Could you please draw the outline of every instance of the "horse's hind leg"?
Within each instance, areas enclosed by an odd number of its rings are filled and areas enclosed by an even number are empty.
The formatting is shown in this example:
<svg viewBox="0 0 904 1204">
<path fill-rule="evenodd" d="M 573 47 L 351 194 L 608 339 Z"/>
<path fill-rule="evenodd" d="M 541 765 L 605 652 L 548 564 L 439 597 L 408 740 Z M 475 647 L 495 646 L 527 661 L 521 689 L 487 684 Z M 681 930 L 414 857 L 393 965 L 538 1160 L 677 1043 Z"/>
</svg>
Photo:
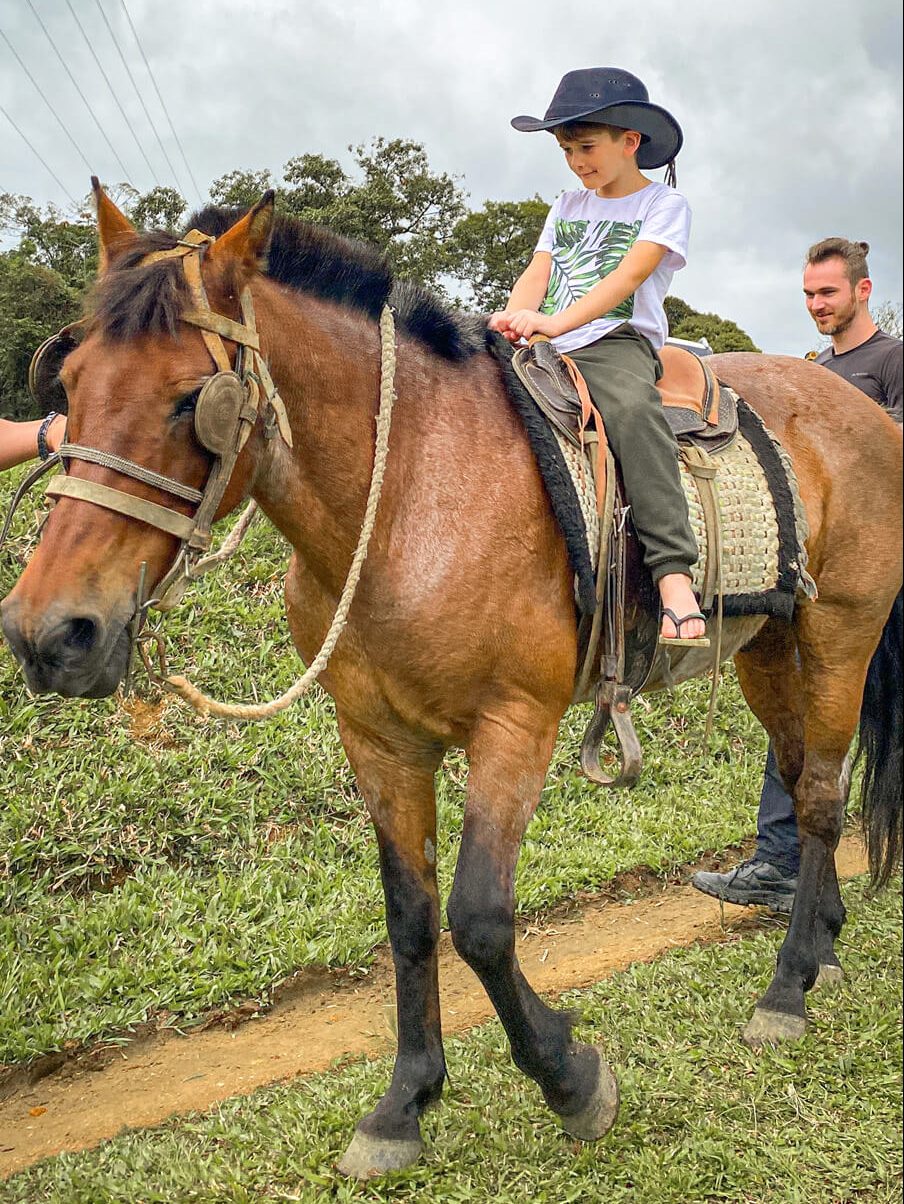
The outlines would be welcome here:
<svg viewBox="0 0 904 1204">
<path fill-rule="evenodd" d="M 816 983 L 821 964 L 826 966 L 825 978 L 841 974 L 833 946 L 844 919 L 833 857 L 842 831 L 846 791 L 845 760 L 857 723 L 868 664 L 881 629 L 881 621 L 873 625 L 865 609 L 824 601 L 801 608 L 797 622 L 801 664 L 804 761 L 793 791 L 801 848 L 801 863 L 789 927 L 777 959 L 776 972 L 745 1031 L 745 1040 L 754 1045 L 802 1036 L 806 1026 L 805 993 Z"/>
<path fill-rule="evenodd" d="M 523 833 L 539 799 L 557 730 L 547 714 L 513 707 L 481 724 L 469 747 L 469 786 L 460 853 L 447 911 L 455 948 L 481 979 L 507 1033 L 516 1065 L 538 1082 L 550 1107 L 559 1115 L 567 1132 L 588 1141 L 602 1136 L 614 1122 L 618 1106 L 618 1088 L 610 1070 L 595 1048 L 572 1041 L 570 1015 L 544 1005 L 519 969 L 514 947 L 515 869 Z"/>
<path fill-rule="evenodd" d="M 395 970 L 398 1038 L 397 1054 L 391 1084 L 373 1111 L 359 1122 L 352 1142 L 338 1166 L 342 1174 L 363 1179 L 405 1167 L 418 1160 L 423 1149 L 418 1116 L 440 1097 L 446 1073 L 441 1032 L 438 981 L 437 945 L 439 933 L 439 906 L 435 867 L 436 830 L 434 776 L 443 755 L 439 747 L 391 746 L 361 732 L 340 716 L 341 737 L 376 828 L 386 908 L 386 917 Z"/>
</svg>

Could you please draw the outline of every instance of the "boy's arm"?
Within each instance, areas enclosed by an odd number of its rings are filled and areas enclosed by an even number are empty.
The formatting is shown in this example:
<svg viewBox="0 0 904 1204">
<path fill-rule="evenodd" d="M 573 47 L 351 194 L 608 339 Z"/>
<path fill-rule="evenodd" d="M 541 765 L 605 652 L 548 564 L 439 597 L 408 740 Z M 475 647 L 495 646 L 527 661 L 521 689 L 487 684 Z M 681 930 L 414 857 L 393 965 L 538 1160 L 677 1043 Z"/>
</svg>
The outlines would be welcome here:
<svg viewBox="0 0 904 1204">
<path fill-rule="evenodd" d="M 536 252 L 527 267 L 516 282 L 512 290 L 504 310 L 498 311 L 490 316 L 488 324 L 491 329 L 508 334 L 508 317 L 512 312 L 526 310 L 536 312 L 546 296 L 552 267 L 552 256 L 547 252 Z"/>
<path fill-rule="evenodd" d="M 537 310 L 545 298 L 548 288 L 553 258 L 549 252 L 540 251 L 535 253 L 527 267 L 513 287 L 505 309 L 508 313 L 517 309 L 532 309 Z"/>
<path fill-rule="evenodd" d="M 638 240 L 625 256 L 617 268 L 607 275 L 581 298 L 554 315 L 541 315 L 527 305 L 513 312 L 511 304 L 506 312 L 508 328 L 514 333 L 525 338 L 535 333 L 555 337 L 584 325 L 608 313 L 631 295 L 652 274 L 669 249 L 657 243 Z"/>
</svg>

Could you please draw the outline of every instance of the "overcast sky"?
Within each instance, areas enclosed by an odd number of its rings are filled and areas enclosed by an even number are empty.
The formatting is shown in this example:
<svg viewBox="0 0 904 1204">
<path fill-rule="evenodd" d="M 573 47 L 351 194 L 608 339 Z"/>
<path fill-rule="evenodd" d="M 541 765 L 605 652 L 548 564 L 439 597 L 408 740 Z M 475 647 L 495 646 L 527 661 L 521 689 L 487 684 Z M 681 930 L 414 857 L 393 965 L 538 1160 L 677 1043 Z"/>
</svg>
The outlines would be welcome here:
<svg viewBox="0 0 904 1204">
<path fill-rule="evenodd" d="M 42 20 L 136 188 L 144 192 L 156 182 L 176 184 L 193 205 L 198 201 L 129 27 L 131 18 L 196 180 L 204 193 L 213 179 L 234 168 L 280 168 L 293 155 L 320 151 L 351 166 L 345 147 L 378 136 L 412 138 L 424 144 L 432 169 L 458 175 L 475 209 L 488 199 L 552 198 L 574 182 L 549 134 L 517 134 L 508 124 L 516 113 L 542 115 L 563 72 L 580 67 L 612 65 L 629 69 L 646 82 L 652 99 L 674 113 L 686 133 L 677 175 L 695 213 L 689 262 L 670 290 L 698 309 L 734 319 L 766 351 L 799 355 L 818 343 L 801 295 L 801 263 L 808 244 L 832 234 L 869 241 L 875 302 L 902 300 L 902 37 L 900 0 L 637 0 L 621 6 L 601 0 L 303 0 L 1 0 L 0 29 L 39 84 L 95 173 L 110 183 L 124 175 L 37 20 Z M 0 103 L 72 196 L 87 192 L 89 170 L 0 36 Z M 9 122 L 0 114 L 0 189 L 66 205 L 66 194 Z M 175 181 L 104 23 L 103 9 L 175 170 Z M 154 171 L 139 151 L 79 30 L 77 15 Z"/>
</svg>

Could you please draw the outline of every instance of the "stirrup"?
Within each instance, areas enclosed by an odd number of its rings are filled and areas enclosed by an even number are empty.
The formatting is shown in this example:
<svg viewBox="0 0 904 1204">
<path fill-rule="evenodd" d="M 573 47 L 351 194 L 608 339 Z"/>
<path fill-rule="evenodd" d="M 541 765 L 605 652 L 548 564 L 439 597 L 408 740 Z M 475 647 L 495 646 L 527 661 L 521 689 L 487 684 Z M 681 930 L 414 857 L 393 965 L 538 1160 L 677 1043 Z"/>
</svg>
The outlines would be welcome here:
<svg viewBox="0 0 904 1204">
<path fill-rule="evenodd" d="M 674 637 L 666 637 L 659 634 L 658 643 L 662 645 L 674 646 L 708 648 L 710 647 L 710 640 L 706 635 L 694 638 L 680 636 L 681 626 L 692 619 L 699 619 L 706 623 L 706 616 L 699 611 L 691 612 L 679 619 L 671 608 L 662 607 L 662 614 L 671 620 L 678 634 Z"/>
</svg>

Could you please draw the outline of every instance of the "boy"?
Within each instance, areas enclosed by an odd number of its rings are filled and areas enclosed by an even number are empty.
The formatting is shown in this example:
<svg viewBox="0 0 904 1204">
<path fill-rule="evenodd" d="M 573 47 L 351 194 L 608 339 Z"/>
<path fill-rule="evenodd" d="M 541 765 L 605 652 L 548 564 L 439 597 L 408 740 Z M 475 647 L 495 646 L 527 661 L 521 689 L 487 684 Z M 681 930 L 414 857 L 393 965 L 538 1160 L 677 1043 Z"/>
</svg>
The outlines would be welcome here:
<svg viewBox="0 0 904 1204">
<path fill-rule="evenodd" d="M 530 264 L 514 286 L 505 310 L 490 315 L 489 326 L 513 342 L 541 333 L 576 362 L 604 419 L 609 444 L 620 463 L 634 523 L 644 548 L 644 561 L 659 589 L 664 613 L 660 639 L 706 644 L 704 620 L 691 587 L 690 568 L 698 557 L 679 476 L 675 441 L 665 421 L 655 383 L 663 371 L 656 352 L 668 334 L 663 302 L 674 271 L 684 266 L 691 218 L 687 201 L 671 187 L 648 180 L 639 169 L 669 165 L 668 179 L 674 183 L 674 158 L 684 141 L 679 125 L 667 111 L 649 102 L 646 88 L 637 77 L 616 68 L 592 68 L 565 74 L 543 119 L 516 116 L 511 124 L 520 131 L 549 130 L 554 134 L 583 189 L 562 194 L 553 205 Z"/>
</svg>

